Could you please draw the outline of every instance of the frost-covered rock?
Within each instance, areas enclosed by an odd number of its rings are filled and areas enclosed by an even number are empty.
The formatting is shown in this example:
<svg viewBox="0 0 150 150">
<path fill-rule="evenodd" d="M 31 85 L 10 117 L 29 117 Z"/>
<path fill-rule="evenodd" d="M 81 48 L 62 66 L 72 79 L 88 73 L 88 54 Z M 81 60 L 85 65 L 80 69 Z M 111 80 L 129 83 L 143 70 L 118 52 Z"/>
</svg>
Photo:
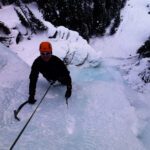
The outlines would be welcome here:
<svg viewBox="0 0 150 150">
<path fill-rule="evenodd" d="M 146 85 L 146 83 L 149 84 L 150 80 L 150 69 L 149 71 L 150 65 L 150 61 L 149 63 L 150 59 L 148 58 L 146 58 L 139 60 L 138 56 L 137 58 L 129 60 L 128 59 L 128 63 L 126 64 L 121 65 L 120 68 L 122 70 L 123 76 L 124 78 L 131 87 L 135 90 L 139 92 L 145 92 L 145 87 L 149 85 Z"/>
<path fill-rule="evenodd" d="M 67 39 L 69 35 L 69 29 L 64 27 L 65 26 L 60 26 L 58 27 L 57 28 L 57 32 L 56 39 L 62 39 L 67 40 Z"/>
<path fill-rule="evenodd" d="M 56 31 L 56 27 L 53 27 L 55 26 L 50 23 L 51 22 L 45 21 L 43 21 L 44 24 L 47 28 L 47 32 L 46 30 L 47 34 L 48 37 L 53 37 Z"/>
<path fill-rule="evenodd" d="M 146 59 L 142 59 L 141 62 L 143 65 L 142 69 L 143 68 L 142 72 L 141 72 L 138 74 L 142 80 L 146 83 L 150 83 L 150 59 L 148 58 L 144 58 Z"/>
</svg>

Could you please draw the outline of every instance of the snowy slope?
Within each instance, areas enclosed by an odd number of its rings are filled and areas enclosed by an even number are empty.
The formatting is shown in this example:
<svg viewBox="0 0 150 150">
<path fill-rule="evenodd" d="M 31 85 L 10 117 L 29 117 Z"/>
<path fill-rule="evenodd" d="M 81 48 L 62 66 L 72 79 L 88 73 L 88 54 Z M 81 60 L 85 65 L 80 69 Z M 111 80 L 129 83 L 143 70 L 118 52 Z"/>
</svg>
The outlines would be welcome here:
<svg viewBox="0 0 150 150">
<path fill-rule="evenodd" d="M 9 49 L 5 47 L 0 44 L 0 80 L 1 86 L 0 84 L 1 98 L 1 107 L 3 102 L 4 103 L 6 104 L 6 108 L 5 105 L 2 110 L 5 111 L 3 110 L 7 111 L 8 108 L 7 108 L 10 102 L 10 107 L 14 107 L 11 105 L 13 103 L 11 102 L 17 103 L 21 97 L 23 97 L 27 95 L 28 77 L 29 72 L 30 70 L 29 66 L 13 53 Z M 8 94 L 2 94 L 4 91 L 4 93 L 6 92 Z M 14 108 L 10 108 L 12 109 Z M 12 93 L 9 93 L 10 92 Z"/>
<path fill-rule="evenodd" d="M 122 19 L 122 21 L 118 29 L 116 34 L 112 36 L 105 35 L 104 37 L 100 38 L 96 38 L 92 39 L 90 43 L 97 51 L 102 51 L 101 55 L 103 56 L 101 57 L 117 57 L 126 58 L 130 56 L 134 56 L 136 53 L 138 48 L 147 40 L 150 35 L 150 27 L 149 29 L 150 23 L 150 13 L 149 15 L 150 8 L 146 6 L 150 5 L 150 1 L 148 0 L 128 0 L 125 7 L 122 11 L 121 13 Z"/>
<path fill-rule="evenodd" d="M 13 111 L 17 104 L 18 105 L 21 101 L 22 103 L 27 96 L 28 91 L 27 86 L 28 88 L 28 74 L 30 69 L 27 65 L 26 63 L 25 63 L 20 59 L 9 49 L 5 47 L 0 44 L 0 84 L 1 82 L 0 89 L 0 136 L 0 148 L 1 150 L 8 149 L 8 146 L 13 139 L 14 139 L 16 135 L 12 134 L 14 133 L 9 132 L 9 129 L 13 128 L 14 132 L 16 132 L 20 130 L 19 126 L 16 126 L 16 125 L 12 127 L 13 117 Z M 7 140 L 8 135 L 9 136 L 11 140 Z"/>
</svg>

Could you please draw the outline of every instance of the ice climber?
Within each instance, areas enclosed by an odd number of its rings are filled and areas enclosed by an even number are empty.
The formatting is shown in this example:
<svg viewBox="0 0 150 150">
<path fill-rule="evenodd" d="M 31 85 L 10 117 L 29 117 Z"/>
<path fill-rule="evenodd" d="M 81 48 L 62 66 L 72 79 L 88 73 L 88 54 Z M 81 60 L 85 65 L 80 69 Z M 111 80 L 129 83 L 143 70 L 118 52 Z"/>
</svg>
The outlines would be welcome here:
<svg viewBox="0 0 150 150">
<path fill-rule="evenodd" d="M 65 65 L 62 60 L 52 54 L 52 47 L 51 43 L 46 41 L 47 42 L 42 42 L 39 47 L 40 55 L 40 56 L 35 59 L 32 65 L 31 72 L 29 77 L 30 81 L 29 86 L 29 96 L 28 101 L 30 104 L 34 104 L 36 102 L 35 97 L 36 89 L 36 85 L 38 78 L 39 73 L 41 73 L 49 82 L 53 81 L 57 81 L 64 85 L 66 85 L 67 90 L 66 91 L 65 96 L 67 100 L 71 95 L 72 91 L 72 83 L 70 75 L 70 73 Z"/>
</svg>

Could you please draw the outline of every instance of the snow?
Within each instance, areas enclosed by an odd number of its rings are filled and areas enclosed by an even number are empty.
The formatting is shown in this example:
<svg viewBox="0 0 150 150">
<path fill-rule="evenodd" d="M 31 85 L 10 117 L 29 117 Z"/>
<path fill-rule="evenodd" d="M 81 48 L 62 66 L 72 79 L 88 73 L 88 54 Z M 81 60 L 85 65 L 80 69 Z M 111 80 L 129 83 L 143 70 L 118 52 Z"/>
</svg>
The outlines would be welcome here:
<svg viewBox="0 0 150 150">
<path fill-rule="evenodd" d="M 5 23 L 8 27 L 13 28 L 17 25 L 17 21 L 19 24 L 20 22 L 18 18 L 16 13 L 15 12 L 14 7 L 10 5 L 11 6 L 6 6 L 2 8 L 4 9 L 0 9 L 0 14 L 4 14 L 2 15 L 0 15 L 0 20 L 4 22 L 5 22 Z M 7 12 L 11 12 L 13 14 L 13 18 L 12 16 L 10 20 L 10 13 Z"/>
<path fill-rule="evenodd" d="M 138 48 L 147 40 L 150 35 L 150 27 L 149 29 L 150 23 L 150 16 L 148 13 L 150 10 L 150 8 L 147 7 L 148 4 L 150 4 L 149 0 L 129 0 L 128 2 L 127 0 L 126 8 L 122 10 L 121 14 L 122 18 L 122 21 L 118 29 L 118 31 L 115 35 L 111 36 L 107 36 L 107 35 L 103 38 L 95 38 L 91 40 L 91 43 L 94 48 L 98 51 L 103 51 L 102 56 L 103 57 L 120 57 L 125 58 L 131 56 L 129 55 L 134 56 Z"/>
<path fill-rule="evenodd" d="M 52 43 L 53 53 L 62 59 L 66 56 L 70 64 L 68 68 L 70 71 L 73 82 L 72 96 L 69 100 L 69 108 L 67 109 L 64 96 L 65 91 L 65 87 L 55 84 L 49 91 L 29 124 L 16 144 L 14 149 L 19 150 L 49 150 L 100 150 L 149 150 L 150 146 L 149 142 L 150 136 L 150 104 L 149 102 L 150 96 L 149 92 L 150 88 L 150 84 L 145 85 L 138 75 L 146 66 L 149 59 L 144 59 L 139 62 L 135 51 L 143 44 L 150 34 L 150 28 L 149 30 L 150 21 L 148 13 L 149 9 L 146 5 L 150 4 L 148 0 L 129 0 L 122 12 L 122 21 L 116 34 L 112 36 L 105 35 L 103 38 L 95 38 L 90 40 L 90 45 L 76 32 L 68 29 L 62 26 L 56 27 L 45 21 L 45 25 L 49 28 L 48 31 L 37 35 L 31 35 L 31 40 L 27 40 L 27 37 L 24 37 L 23 41 L 16 45 L 14 41 L 9 49 L 0 44 L 0 109 L 0 149 L 5 150 L 9 149 L 39 102 L 49 85 L 44 78 L 40 75 L 37 85 L 37 89 L 36 96 L 37 102 L 34 106 L 26 105 L 19 114 L 22 121 L 18 122 L 14 119 L 13 110 L 18 108 L 20 104 L 27 100 L 28 96 L 28 90 L 30 67 L 35 58 L 39 55 L 39 45 L 41 41 L 49 41 Z M 12 6 L 5 6 L 0 11 L 1 15 L 0 18 L 3 21 L 11 28 L 17 25 L 19 29 L 23 29 L 20 25 Z M 42 18 L 35 5 L 29 5 L 41 20 Z M 56 38 L 47 38 L 54 35 L 55 31 L 60 32 Z M 10 10 L 12 11 L 11 20 L 6 19 Z M 17 34 L 18 30 L 13 30 L 12 35 Z"/>
</svg>

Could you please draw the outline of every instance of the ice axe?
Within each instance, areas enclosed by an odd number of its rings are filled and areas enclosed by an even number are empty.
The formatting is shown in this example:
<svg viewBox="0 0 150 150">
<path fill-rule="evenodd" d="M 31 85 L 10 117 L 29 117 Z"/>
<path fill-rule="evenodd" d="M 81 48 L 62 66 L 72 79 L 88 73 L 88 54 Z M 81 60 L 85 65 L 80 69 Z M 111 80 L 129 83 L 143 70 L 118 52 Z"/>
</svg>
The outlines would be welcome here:
<svg viewBox="0 0 150 150">
<path fill-rule="evenodd" d="M 28 103 L 28 100 L 26 101 L 19 106 L 17 110 L 14 110 L 14 116 L 16 120 L 20 121 L 20 118 L 17 117 L 19 116 L 17 116 L 20 111 L 22 108 L 22 107 Z"/>
<path fill-rule="evenodd" d="M 14 110 L 14 116 L 16 120 L 20 121 L 20 118 L 17 116 L 21 109 L 28 103 L 30 102 L 28 100 L 26 101 L 19 106 L 17 110 Z M 43 97 L 41 100 L 42 101 L 47 93 L 48 91 L 55 82 L 56 81 L 51 81 L 50 84 Z"/>
</svg>

